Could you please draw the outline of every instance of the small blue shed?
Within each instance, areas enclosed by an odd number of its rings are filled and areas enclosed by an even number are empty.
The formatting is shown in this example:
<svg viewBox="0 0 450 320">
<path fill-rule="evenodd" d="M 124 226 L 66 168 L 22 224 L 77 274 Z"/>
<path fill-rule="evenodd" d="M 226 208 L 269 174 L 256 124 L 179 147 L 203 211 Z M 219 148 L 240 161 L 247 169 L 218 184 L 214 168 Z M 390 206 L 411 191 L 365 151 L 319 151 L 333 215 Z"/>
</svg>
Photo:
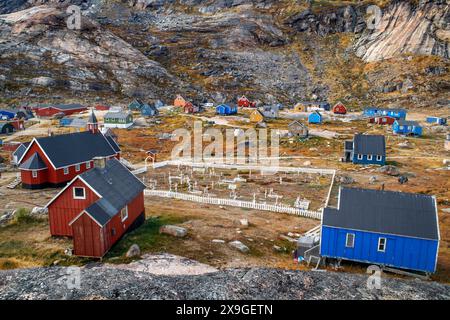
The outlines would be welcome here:
<svg viewBox="0 0 450 320">
<path fill-rule="evenodd" d="M 379 109 L 376 107 L 365 107 L 363 111 L 363 115 L 372 117 L 375 116 L 379 115 Z"/>
<path fill-rule="evenodd" d="M 308 123 L 313 124 L 318 124 L 322 123 L 322 116 L 320 112 L 316 111 L 315 111 L 311 113 L 308 118 Z"/>
<path fill-rule="evenodd" d="M 436 201 L 436 197 L 428 195 L 353 188 L 340 188 L 337 208 L 328 207 L 324 209 L 321 229 L 320 256 L 327 258 L 339 259 L 430 273 L 434 273 L 436 269 L 440 237 Z"/>
<path fill-rule="evenodd" d="M 416 136 L 421 136 L 422 134 L 422 128 L 417 122 L 413 121 L 400 120 L 396 120 L 393 124 L 392 126 L 393 132 L 394 134 L 398 134 Z"/>
<path fill-rule="evenodd" d="M 216 113 L 222 115 L 230 115 L 237 114 L 237 108 L 236 106 L 232 106 L 234 107 L 224 104 L 222 104 L 216 107 Z"/>
<path fill-rule="evenodd" d="M 447 124 L 447 120 L 446 118 L 436 117 L 427 117 L 426 120 L 427 123 L 437 124 L 439 125 L 443 125 Z"/>
</svg>

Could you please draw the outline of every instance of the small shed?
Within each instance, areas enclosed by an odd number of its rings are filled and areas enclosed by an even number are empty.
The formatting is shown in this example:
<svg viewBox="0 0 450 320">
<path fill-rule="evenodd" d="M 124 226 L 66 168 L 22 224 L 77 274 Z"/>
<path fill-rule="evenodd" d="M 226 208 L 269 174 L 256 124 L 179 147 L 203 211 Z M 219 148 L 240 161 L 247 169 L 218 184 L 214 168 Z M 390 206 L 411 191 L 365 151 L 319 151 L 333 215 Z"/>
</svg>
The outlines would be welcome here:
<svg viewBox="0 0 450 320">
<path fill-rule="evenodd" d="M 95 106 L 95 110 L 100 111 L 107 111 L 111 108 L 108 106 L 99 104 Z"/>
<path fill-rule="evenodd" d="M 256 109 L 252 111 L 250 115 L 250 122 L 255 123 L 260 123 L 264 121 L 264 116 L 260 110 Z"/>
<path fill-rule="evenodd" d="M 237 107 L 235 106 L 230 106 L 226 104 L 222 104 L 216 107 L 216 113 L 220 115 L 232 115 L 237 114 Z"/>
<path fill-rule="evenodd" d="M 395 121 L 392 126 L 393 132 L 395 134 L 399 134 L 411 136 L 421 136 L 422 134 L 423 128 L 415 121 L 400 120 L 402 119 Z"/>
<path fill-rule="evenodd" d="M 443 125 L 447 124 L 447 120 L 446 118 L 438 117 L 427 117 L 426 120 L 427 123 L 442 125 Z"/>
<path fill-rule="evenodd" d="M 307 138 L 309 135 L 309 131 L 306 125 L 296 120 L 295 120 L 288 125 L 289 134 L 294 137 L 303 138 Z"/>
<path fill-rule="evenodd" d="M 307 112 L 308 105 L 307 104 L 303 102 L 301 102 L 297 103 L 294 107 L 294 111 L 297 112 Z"/>
<path fill-rule="evenodd" d="M 68 117 L 64 117 L 59 120 L 59 125 L 63 127 L 68 126 L 73 120 L 73 118 Z"/>
<path fill-rule="evenodd" d="M 347 113 L 347 110 L 345 106 L 342 102 L 338 102 L 333 106 L 332 111 L 335 114 L 342 114 L 342 115 Z"/>
<path fill-rule="evenodd" d="M 278 118 L 279 115 L 280 105 L 273 105 L 271 106 L 264 106 L 263 109 L 262 113 L 265 118 L 274 119 Z"/>
<path fill-rule="evenodd" d="M 323 118 L 321 113 L 317 111 L 315 111 L 311 113 L 308 118 L 308 122 L 311 124 L 321 124 Z"/>
<path fill-rule="evenodd" d="M 177 107 L 184 108 L 185 105 L 187 101 L 180 95 L 177 95 L 177 96 L 174 101 L 174 106 Z"/>
</svg>

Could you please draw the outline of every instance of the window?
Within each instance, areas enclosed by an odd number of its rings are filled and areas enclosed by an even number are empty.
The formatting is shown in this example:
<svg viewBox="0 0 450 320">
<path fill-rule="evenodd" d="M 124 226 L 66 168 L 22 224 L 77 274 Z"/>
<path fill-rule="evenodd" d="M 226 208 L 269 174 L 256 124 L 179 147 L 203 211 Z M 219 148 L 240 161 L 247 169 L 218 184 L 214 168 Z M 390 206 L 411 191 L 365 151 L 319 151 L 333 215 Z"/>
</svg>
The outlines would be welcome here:
<svg viewBox="0 0 450 320">
<path fill-rule="evenodd" d="M 403 126 L 399 126 L 399 129 L 402 130 L 403 130 Z"/>
<path fill-rule="evenodd" d="M 77 164 L 75 167 L 75 171 L 78 172 L 80 171 L 80 164 Z"/>
<path fill-rule="evenodd" d="M 381 238 L 380 236 L 378 243 L 378 251 L 381 252 L 385 252 L 386 248 L 386 240 L 387 242 L 386 238 Z"/>
<path fill-rule="evenodd" d="M 351 233 L 347 233 L 346 238 L 346 247 L 349 248 L 354 248 L 354 244 L 355 234 Z"/>
<path fill-rule="evenodd" d="M 368 155 L 367 158 L 367 160 L 371 161 L 373 157 L 372 155 Z"/>
<path fill-rule="evenodd" d="M 85 199 L 85 188 L 81 187 L 74 187 L 73 190 L 73 198 L 76 199 Z"/>
<path fill-rule="evenodd" d="M 38 176 L 38 174 L 36 170 L 33 170 L 32 173 L 32 178 L 37 178 Z"/>
<path fill-rule="evenodd" d="M 117 229 L 113 228 L 111 230 L 111 235 L 114 236 L 116 235 L 116 230 Z"/>
<path fill-rule="evenodd" d="M 381 161 L 382 160 L 382 156 L 378 155 L 376 159 L 378 160 L 376 161 Z"/>
<path fill-rule="evenodd" d="M 69 169 L 70 168 L 66 167 L 64 169 L 64 175 L 65 175 L 69 174 Z"/>
<path fill-rule="evenodd" d="M 128 217 L 128 209 L 126 205 L 121 211 L 121 220 L 122 222 L 126 220 Z"/>
<path fill-rule="evenodd" d="M 362 160 L 363 159 L 363 155 L 362 154 L 358 154 L 357 158 L 359 159 L 357 160 Z"/>
<path fill-rule="evenodd" d="M 86 169 L 90 169 L 91 168 L 91 164 L 89 160 L 87 163 L 86 161 Z"/>
</svg>

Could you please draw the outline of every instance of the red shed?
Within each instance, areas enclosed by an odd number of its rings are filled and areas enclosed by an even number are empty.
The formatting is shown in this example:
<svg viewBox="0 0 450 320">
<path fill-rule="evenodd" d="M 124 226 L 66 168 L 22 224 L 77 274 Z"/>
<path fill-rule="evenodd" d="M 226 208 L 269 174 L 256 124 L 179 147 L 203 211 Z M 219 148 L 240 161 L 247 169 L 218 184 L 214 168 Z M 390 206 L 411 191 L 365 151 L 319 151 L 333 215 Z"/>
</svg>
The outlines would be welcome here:
<svg viewBox="0 0 450 320">
<path fill-rule="evenodd" d="M 50 117 L 54 115 L 59 113 L 63 113 L 67 116 L 72 114 L 82 112 L 87 110 L 87 107 L 83 106 L 80 104 L 59 104 L 55 105 L 39 106 L 34 109 L 36 115 L 40 117 Z"/>
<path fill-rule="evenodd" d="M 332 109 L 333 113 L 336 114 L 346 114 L 347 112 L 347 110 L 343 103 L 339 102 L 337 104 L 336 103 Z"/>
<path fill-rule="evenodd" d="M 23 118 L 21 119 L 14 119 L 8 122 L 12 124 L 16 131 L 23 130 L 25 130 L 24 122 Z"/>
<path fill-rule="evenodd" d="M 243 96 L 242 97 L 238 99 L 238 107 L 245 108 L 255 108 L 256 106 L 256 102 L 251 102 L 247 97 Z"/>
<path fill-rule="evenodd" d="M 88 131 L 38 138 L 34 138 L 28 146 L 26 150 L 18 161 L 19 167 L 21 174 L 22 187 L 30 189 L 39 189 L 47 187 L 58 187 L 63 186 L 69 181 L 83 172 L 92 168 L 93 162 L 93 158 L 97 157 L 120 158 L 120 148 L 112 137 L 104 135 L 98 131 L 98 125 L 95 116 L 91 115 L 88 125 Z"/>
<path fill-rule="evenodd" d="M 124 166 L 116 159 L 107 160 L 103 158 L 97 158 L 93 169 L 76 177 L 57 195 L 47 204 L 49 215 L 50 231 L 52 235 L 68 235 L 73 237 L 73 253 L 78 256 L 93 257 L 101 258 L 125 233 L 137 227 L 145 221 L 144 197 L 143 192 L 145 185 L 138 179 Z"/>
<path fill-rule="evenodd" d="M 190 114 L 194 113 L 198 113 L 199 111 L 199 107 L 194 105 L 190 102 L 186 102 L 185 106 L 184 107 L 184 112 L 186 113 L 190 113 Z"/>
<path fill-rule="evenodd" d="M 374 117 L 369 119 L 369 123 L 375 123 L 381 125 L 392 125 L 395 121 L 396 119 L 392 117 L 386 116 L 381 116 L 379 117 Z"/>
</svg>

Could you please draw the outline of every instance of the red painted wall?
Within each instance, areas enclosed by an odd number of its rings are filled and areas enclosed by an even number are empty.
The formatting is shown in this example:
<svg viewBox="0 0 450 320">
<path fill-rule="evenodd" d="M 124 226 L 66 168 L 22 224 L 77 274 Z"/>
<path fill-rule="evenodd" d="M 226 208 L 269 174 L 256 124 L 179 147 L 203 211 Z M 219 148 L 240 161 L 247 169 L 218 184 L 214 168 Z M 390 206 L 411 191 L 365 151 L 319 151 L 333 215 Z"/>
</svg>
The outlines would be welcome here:
<svg viewBox="0 0 450 320">
<path fill-rule="evenodd" d="M 102 229 L 100 226 L 85 213 L 81 217 L 72 224 L 73 234 L 73 253 L 78 256 L 95 257 L 102 257 L 106 251 L 105 252 L 105 247 Z"/>
<path fill-rule="evenodd" d="M 61 194 L 59 196 L 54 202 L 49 205 L 48 210 L 50 229 L 50 233 L 54 236 L 72 236 L 72 229 L 69 225 L 70 222 L 87 207 L 100 198 L 78 178 L 74 183 Z M 73 199 L 73 187 L 84 187 L 85 191 L 86 199 Z"/>
<path fill-rule="evenodd" d="M 29 185 L 41 185 L 47 183 L 48 183 L 48 169 L 44 169 L 46 170 L 37 170 L 37 176 L 35 179 L 32 175 L 32 171 L 28 170 L 21 170 L 21 179 L 22 183 Z"/>
<path fill-rule="evenodd" d="M 120 212 L 119 212 L 102 228 L 86 214 L 84 214 L 72 224 L 73 231 L 74 255 L 92 257 L 103 257 L 109 249 L 120 239 L 140 214 L 144 212 L 144 200 L 143 191 L 128 204 L 128 218 L 122 222 Z"/>
<path fill-rule="evenodd" d="M 55 170 L 48 159 L 46 157 L 44 153 L 37 144 L 34 142 L 26 154 L 25 154 L 21 163 L 25 161 L 30 157 L 37 151 L 41 157 L 46 164 L 48 169 L 46 178 L 48 183 L 55 184 L 60 184 L 71 181 L 75 177 L 80 174 L 88 170 L 85 163 L 80 164 L 80 170 L 76 172 L 76 166 L 74 165 L 68 167 L 69 171 L 68 174 L 64 174 L 64 170 L 63 168 Z M 89 168 L 93 168 L 94 162 L 90 160 L 91 167 Z M 115 157 L 120 160 L 120 155 L 118 153 Z M 29 183 L 23 180 L 22 180 L 23 183 Z M 21 172 L 21 176 L 24 177 L 24 176 Z M 20 171 L 25 171 L 24 169 Z"/>
</svg>

